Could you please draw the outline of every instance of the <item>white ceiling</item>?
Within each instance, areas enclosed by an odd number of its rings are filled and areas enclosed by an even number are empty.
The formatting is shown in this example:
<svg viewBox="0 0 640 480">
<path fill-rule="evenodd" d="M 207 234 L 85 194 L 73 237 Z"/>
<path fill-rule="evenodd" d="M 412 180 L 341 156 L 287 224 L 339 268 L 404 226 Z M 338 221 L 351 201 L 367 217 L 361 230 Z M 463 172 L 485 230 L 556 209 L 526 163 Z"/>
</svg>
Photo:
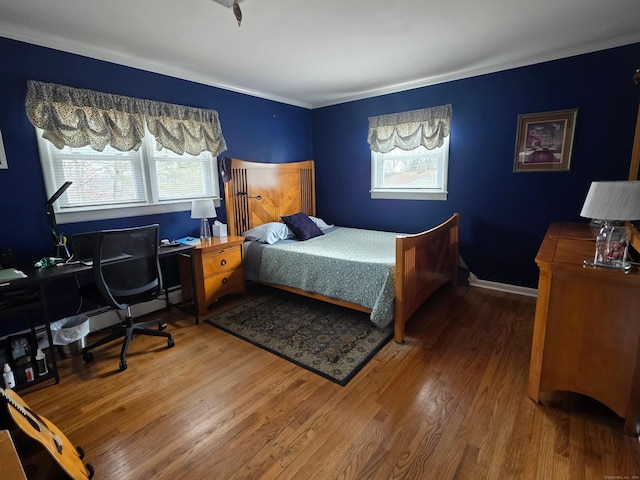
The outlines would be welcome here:
<svg viewBox="0 0 640 480">
<path fill-rule="evenodd" d="M 230 8 L 210 0 L 0 0 L 0 36 L 11 38 L 296 105 L 313 108 L 506 69 L 632 43 L 640 42 L 640 0 L 243 0 L 240 4 L 243 14 L 242 26 L 238 25 Z"/>
</svg>

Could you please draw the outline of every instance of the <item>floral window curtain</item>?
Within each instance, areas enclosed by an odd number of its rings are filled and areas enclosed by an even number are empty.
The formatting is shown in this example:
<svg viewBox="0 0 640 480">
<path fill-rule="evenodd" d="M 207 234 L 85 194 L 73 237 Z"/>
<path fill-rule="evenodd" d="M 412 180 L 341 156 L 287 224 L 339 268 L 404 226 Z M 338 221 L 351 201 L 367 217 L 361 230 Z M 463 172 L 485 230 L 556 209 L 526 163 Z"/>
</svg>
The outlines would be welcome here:
<svg viewBox="0 0 640 480">
<path fill-rule="evenodd" d="M 387 153 L 396 148 L 404 150 L 412 150 L 421 145 L 430 150 L 440 147 L 450 132 L 452 112 L 451 104 L 379 116 L 369 118 L 368 142 L 372 151 L 382 153 Z"/>
<path fill-rule="evenodd" d="M 217 112 L 212 110 L 208 110 L 157 102 L 147 102 L 146 120 L 149 131 L 155 138 L 159 148 L 164 147 L 180 155 L 186 153 L 196 156 L 205 151 L 209 151 L 215 156 L 227 149 L 221 129 Z"/>
<path fill-rule="evenodd" d="M 146 119 L 148 129 L 155 137 L 159 148 L 165 147 L 181 155 L 186 152 L 196 156 L 207 149 L 215 156 L 227 149 L 216 111 L 163 103 L 34 81 L 29 81 L 25 105 L 28 117 L 33 125 L 44 130 L 43 136 L 61 150 L 64 146 L 79 147 L 90 145 L 94 150 L 103 151 L 107 144 L 120 151 L 136 150 L 140 147 L 144 133 L 144 123 Z"/>
</svg>

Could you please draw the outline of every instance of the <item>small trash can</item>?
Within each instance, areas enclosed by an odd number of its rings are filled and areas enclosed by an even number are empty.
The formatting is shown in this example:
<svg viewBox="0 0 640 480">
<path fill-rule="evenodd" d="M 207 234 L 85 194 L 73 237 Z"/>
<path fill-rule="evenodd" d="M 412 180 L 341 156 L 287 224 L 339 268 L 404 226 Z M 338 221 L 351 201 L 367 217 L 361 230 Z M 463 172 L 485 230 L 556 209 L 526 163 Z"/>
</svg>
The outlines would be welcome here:
<svg viewBox="0 0 640 480">
<path fill-rule="evenodd" d="M 60 354 L 64 357 L 74 356 L 80 354 L 86 345 L 86 338 L 90 331 L 89 317 L 85 315 L 74 315 L 51 323 L 50 325 L 52 336 L 53 344 L 59 347 Z"/>
</svg>

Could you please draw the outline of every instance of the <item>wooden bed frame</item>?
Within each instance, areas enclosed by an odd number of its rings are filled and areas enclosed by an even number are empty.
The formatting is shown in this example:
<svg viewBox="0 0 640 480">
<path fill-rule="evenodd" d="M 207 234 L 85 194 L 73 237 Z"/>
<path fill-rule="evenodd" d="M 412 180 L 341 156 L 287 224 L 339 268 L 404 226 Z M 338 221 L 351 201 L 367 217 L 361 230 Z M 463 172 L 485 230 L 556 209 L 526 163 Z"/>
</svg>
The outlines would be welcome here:
<svg viewBox="0 0 640 480">
<path fill-rule="evenodd" d="M 308 215 L 316 216 L 315 179 L 314 161 L 310 160 L 283 164 L 268 164 L 231 159 L 231 180 L 224 184 L 228 229 L 229 235 L 238 235 L 247 230 L 269 222 L 281 221 L 280 217 L 302 211 Z M 459 216 L 456 212 L 449 220 L 434 228 L 414 235 L 399 235 L 396 240 L 394 339 L 401 344 L 404 340 L 405 324 L 418 307 L 436 290 L 446 284 L 457 285 L 459 232 Z M 274 287 L 369 313 L 370 309 L 355 304 L 294 288 L 270 284 Z"/>
</svg>

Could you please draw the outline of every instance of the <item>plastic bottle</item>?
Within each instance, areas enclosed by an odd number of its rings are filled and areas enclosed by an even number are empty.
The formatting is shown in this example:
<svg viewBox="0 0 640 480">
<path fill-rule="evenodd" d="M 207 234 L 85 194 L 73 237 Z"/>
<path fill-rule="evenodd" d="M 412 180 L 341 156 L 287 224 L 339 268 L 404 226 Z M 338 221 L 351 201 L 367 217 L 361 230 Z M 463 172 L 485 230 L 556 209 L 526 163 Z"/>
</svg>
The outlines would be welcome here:
<svg viewBox="0 0 640 480">
<path fill-rule="evenodd" d="M 16 384 L 15 385 L 15 380 L 14 375 L 8 363 L 4 364 L 3 372 L 3 376 L 5 387 L 6 389 L 14 388 Z"/>
<path fill-rule="evenodd" d="M 38 375 L 41 376 L 45 375 L 48 373 L 48 369 L 46 360 L 44 352 L 39 348 L 38 349 L 35 358 L 37 367 Z"/>
</svg>

